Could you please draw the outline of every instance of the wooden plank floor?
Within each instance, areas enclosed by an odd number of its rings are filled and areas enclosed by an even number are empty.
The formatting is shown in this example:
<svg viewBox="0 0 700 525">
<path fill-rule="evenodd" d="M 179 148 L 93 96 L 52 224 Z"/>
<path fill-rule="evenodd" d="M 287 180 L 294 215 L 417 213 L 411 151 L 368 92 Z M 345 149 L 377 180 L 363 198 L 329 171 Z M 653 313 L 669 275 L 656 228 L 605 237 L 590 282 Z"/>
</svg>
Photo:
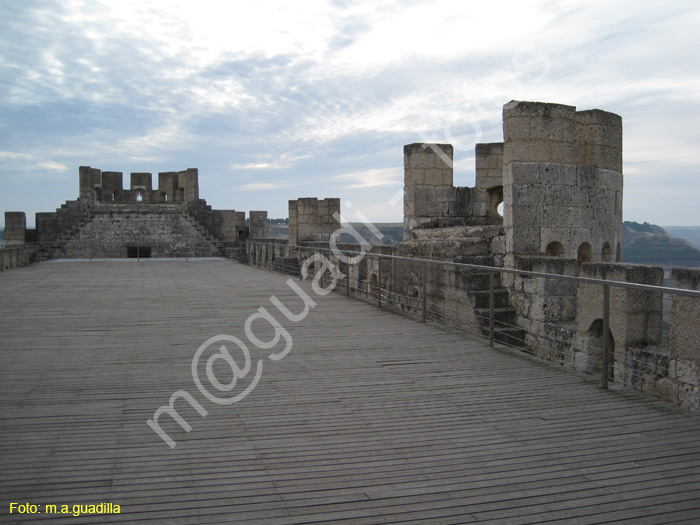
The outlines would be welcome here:
<svg viewBox="0 0 700 525">
<path fill-rule="evenodd" d="M 328 523 L 372 524 L 377 523 L 697 523 L 700 518 L 700 419 L 636 396 L 603 391 L 573 375 L 527 357 L 488 348 L 483 340 L 422 324 L 339 294 L 316 296 L 309 283 L 296 281 L 317 304 L 302 321 L 289 321 L 269 302 L 273 293 L 294 315 L 302 311 L 302 302 L 281 276 L 228 261 L 152 261 L 42 263 L 0 274 L 0 521 L 10 523 L 252 523 L 275 524 Z M 212 336 L 231 334 L 249 345 L 252 368 L 226 395 L 231 397 L 250 386 L 259 362 L 263 364 L 259 382 L 247 397 L 234 405 L 219 405 L 205 398 L 194 383 L 191 366 L 196 350 Z M 245 322 L 262 306 L 285 326 L 294 345 L 288 355 L 273 362 L 267 356 L 284 348 L 283 337 L 274 349 L 259 350 L 245 333 Z M 180 389 L 188 392 L 208 413 L 202 417 L 182 399 L 175 406 L 192 429 L 187 434 L 166 414 L 159 421 L 177 446 L 171 449 L 145 422 Z M 97 516 L 45 515 L 43 506 L 103 503 L 120 504 L 120 514 Z M 10 502 L 37 504 L 42 515 L 9 515 Z M 250 328 L 261 341 L 272 340 L 271 324 L 257 319 Z M 220 358 L 212 370 L 221 384 L 231 383 L 232 371 Z M 227 347 L 242 368 L 243 354 L 230 343 Z M 224 396 L 209 383 L 206 391 Z"/>
</svg>

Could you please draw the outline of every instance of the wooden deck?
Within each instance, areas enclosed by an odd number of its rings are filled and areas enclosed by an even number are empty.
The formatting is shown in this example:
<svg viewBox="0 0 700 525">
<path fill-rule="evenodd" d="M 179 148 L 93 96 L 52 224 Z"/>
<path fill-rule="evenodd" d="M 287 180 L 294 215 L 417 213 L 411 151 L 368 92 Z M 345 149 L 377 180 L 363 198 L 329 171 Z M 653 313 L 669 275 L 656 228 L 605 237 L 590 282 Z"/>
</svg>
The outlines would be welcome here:
<svg viewBox="0 0 700 525">
<path fill-rule="evenodd" d="M 487 348 L 485 341 L 422 324 L 337 293 L 319 298 L 308 283 L 296 281 L 318 303 L 301 322 L 285 320 L 268 299 L 274 294 L 295 314 L 303 304 L 281 276 L 228 261 L 152 261 L 42 263 L 0 274 L 0 521 L 10 523 L 251 523 L 272 524 L 331 523 L 365 524 L 386 523 L 697 523 L 700 518 L 700 419 L 636 396 L 597 389 L 575 375 L 524 356 Z M 248 343 L 243 324 L 263 306 L 287 327 L 294 346 L 285 358 L 272 362 L 264 352 L 249 344 L 253 365 L 229 395 L 249 387 L 259 358 L 264 363 L 259 383 L 245 399 L 233 405 L 217 405 L 201 395 L 192 378 L 191 363 L 196 350 L 213 335 L 228 334 Z M 208 413 L 203 418 L 183 399 L 175 407 L 193 429 L 187 434 L 167 415 L 161 416 L 162 427 L 178 444 L 173 450 L 145 423 L 178 390 L 188 391 Z M 120 505 L 120 514 L 100 516 L 45 515 L 45 505 L 97 504 L 105 501 Z M 37 504 L 43 514 L 9 515 L 10 502 Z M 256 321 L 251 330 L 264 341 L 273 334 L 264 321 Z M 214 368 L 223 384 L 231 379 L 231 369 Z"/>
</svg>

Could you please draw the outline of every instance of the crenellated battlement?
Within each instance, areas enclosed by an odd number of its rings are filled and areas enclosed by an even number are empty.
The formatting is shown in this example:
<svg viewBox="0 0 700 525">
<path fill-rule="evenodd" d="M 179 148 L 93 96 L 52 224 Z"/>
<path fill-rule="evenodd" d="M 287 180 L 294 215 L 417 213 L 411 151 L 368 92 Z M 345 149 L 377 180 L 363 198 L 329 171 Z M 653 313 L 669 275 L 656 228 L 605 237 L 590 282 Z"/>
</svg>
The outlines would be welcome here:
<svg viewBox="0 0 700 525">
<path fill-rule="evenodd" d="M 177 172 L 158 172 L 158 189 L 152 187 L 152 174 L 143 172 L 130 173 L 130 186 L 127 190 L 123 185 L 123 173 L 114 171 L 104 171 L 88 166 L 80 166 L 79 173 L 80 199 L 92 203 L 110 204 L 111 203 L 120 204 L 137 202 L 143 204 L 182 204 L 199 199 L 198 170 L 193 168 Z"/>
</svg>

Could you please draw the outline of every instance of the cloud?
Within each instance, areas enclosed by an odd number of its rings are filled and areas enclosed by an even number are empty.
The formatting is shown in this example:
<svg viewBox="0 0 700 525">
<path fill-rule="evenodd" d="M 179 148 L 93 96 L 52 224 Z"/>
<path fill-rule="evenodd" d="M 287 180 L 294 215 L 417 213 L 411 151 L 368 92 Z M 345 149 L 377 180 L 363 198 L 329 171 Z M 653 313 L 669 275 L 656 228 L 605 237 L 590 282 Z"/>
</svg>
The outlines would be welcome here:
<svg viewBox="0 0 700 525">
<path fill-rule="evenodd" d="M 4 151 L 0 151 L 0 161 L 2 161 L 4 169 L 8 169 L 22 171 L 65 171 L 70 168 L 59 162 L 48 160 L 44 157 L 38 157 L 30 154 Z"/>
<path fill-rule="evenodd" d="M 58 171 L 66 171 L 70 168 L 60 163 L 56 162 L 52 162 L 42 162 L 38 164 L 38 167 L 45 170 Z"/>
<path fill-rule="evenodd" d="M 283 215 L 292 188 L 307 195 L 351 197 L 359 206 L 366 191 L 365 205 L 381 209 L 377 194 L 390 198 L 401 184 L 401 146 L 420 141 L 451 142 L 455 147 L 456 172 L 473 156 L 473 143 L 502 141 L 501 108 L 511 99 L 568 103 L 582 109 L 599 108 L 621 114 L 625 128 L 625 165 L 631 168 L 625 186 L 636 185 L 630 196 L 656 190 L 647 184 L 666 166 L 666 185 L 697 195 L 700 185 L 682 178 L 693 171 L 700 133 L 693 124 L 700 118 L 700 78 L 693 53 L 700 45 L 700 7 L 690 2 L 534 0 L 474 4 L 460 0 L 311 0 L 302 3 L 273 0 L 241 4 L 207 0 L 176 2 L 162 0 L 26 1 L 0 3 L 0 182 L 7 191 L 0 195 L 0 207 L 30 207 L 36 206 L 36 190 L 21 200 L 28 171 L 45 180 L 66 180 L 61 187 L 47 186 L 42 201 L 50 210 L 75 194 L 76 181 L 63 173 L 76 173 L 79 164 L 120 171 L 160 171 L 200 167 L 202 197 L 223 210 L 251 206 Z M 643 220 L 680 224 L 697 222 L 692 211 L 654 207 Z M 382 211 L 382 219 L 402 220 L 399 206 Z M 248 190 L 242 203 L 232 187 Z"/>
<path fill-rule="evenodd" d="M 253 170 L 264 169 L 277 170 L 289 168 L 298 162 L 305 159 L 309 159 L 314 157 L 310 154 L 295 156 L 294 157 L 284 154 L 275 160 L 268 162 L 254 162 L 239 164 L 233 164 L 230 169 L 237 170 Z"/>
<path fill-rule="evenodd" d="M 365 171 L 349 173 L 335 176 L 334 179 L 351 182 L 345 187 L 350 188 L 368 188 L 380 186 L 388 186 L 401 185 L 403 182 L 403 170 L 399 168 L 386 168 L 382 169 L 370 169 Z"/>
</svg>

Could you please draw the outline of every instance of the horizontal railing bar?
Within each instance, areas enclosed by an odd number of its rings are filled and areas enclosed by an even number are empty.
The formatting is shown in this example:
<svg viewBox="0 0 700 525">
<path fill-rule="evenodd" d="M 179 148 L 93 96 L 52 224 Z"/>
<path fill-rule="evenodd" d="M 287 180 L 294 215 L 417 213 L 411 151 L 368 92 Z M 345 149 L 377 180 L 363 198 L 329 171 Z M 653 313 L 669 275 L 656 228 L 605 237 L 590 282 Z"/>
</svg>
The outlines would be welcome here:
<svg viewBox="0 0 700 525">
<path fill-rule="evenodd" d="M 482 270 L 486 272 L 508 273 L 518 275 L 576 282 L 599 285 L 607 285 L 624 288 L 678 295 L 700 298 L 700 291 L 682 289 L 652 285 L 648 285 L 574 276 L 536 272 L 491 266 L 462 263 L 447 261 L 382 254 L 377 253 L 337 249 L 344 254 L 362 254 L 374 257 L 409 261 L 417 263 L 425 263 L 443 266 L 461 267 L 469 269 Z M 333 252 L 333 249 L 308 246 L 275 244 L 253 242 L 252 244 L 307 250 L 312 250 L 328 252 Z"/>
</svg>

